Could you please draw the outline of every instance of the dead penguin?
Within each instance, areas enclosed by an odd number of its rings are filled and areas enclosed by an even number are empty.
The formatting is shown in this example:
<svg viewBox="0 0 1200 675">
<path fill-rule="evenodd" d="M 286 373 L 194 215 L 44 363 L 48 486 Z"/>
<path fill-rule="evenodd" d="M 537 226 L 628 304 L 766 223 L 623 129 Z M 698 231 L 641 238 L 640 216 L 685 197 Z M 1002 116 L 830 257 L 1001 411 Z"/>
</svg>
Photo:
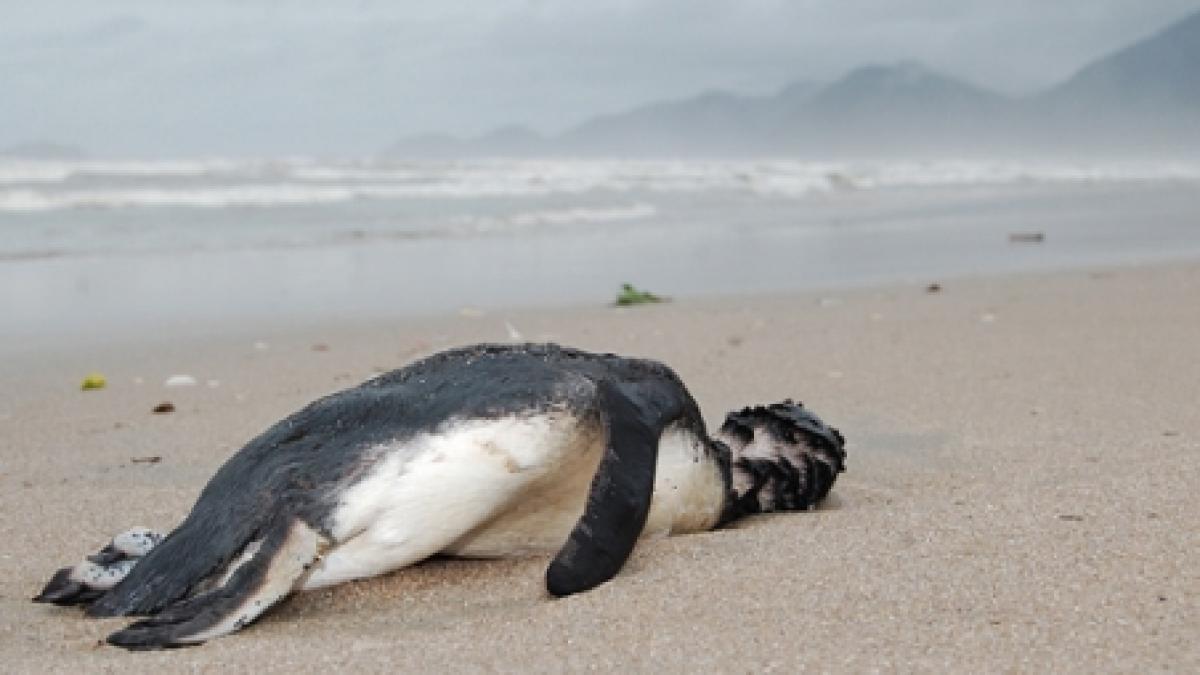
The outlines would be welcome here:
<svg viewBox="0 0 1200 675">
<path fill-rule="evenodd" d="M 554 597 L 585 591 L 615 576 L 641 536 L 710 530 L 750 513 L 813 508 L 827 495 L 844 463 L 843 437 L 800 405 L 790 401 L 731 412 L 716 435 L 709 436 L 697 405 L 675 373 L 662 363 L 547 345 L 480 345 L 441 353 L 315 402 L 266 430 L 227 461 L 207 484 L 187 518 L 164 539 L 140 529 L 121 535 L 95 557 L 56 573 L 35 601 L 85 605 L 91 616 L 149 615 L 108 637 L 109 643 L 135 649 L 196 644 L 241 629 L 290 593 L 386 573 L 438 554 L 476 557 L 498 557 L 557 551 L 546 573 L 546 586 Z"/>
</svg>

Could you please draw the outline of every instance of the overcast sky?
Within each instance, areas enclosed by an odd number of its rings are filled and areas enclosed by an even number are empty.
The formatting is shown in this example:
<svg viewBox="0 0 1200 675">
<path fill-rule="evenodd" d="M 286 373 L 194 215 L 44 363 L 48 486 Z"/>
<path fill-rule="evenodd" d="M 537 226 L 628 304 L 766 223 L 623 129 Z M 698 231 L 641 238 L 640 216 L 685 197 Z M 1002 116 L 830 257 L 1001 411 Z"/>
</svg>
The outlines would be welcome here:
<svg viewBox="0 0 1200 675">
<path fill-rule="evenodd" d="M 515 121 L 555 133 L 591 115 L 714 88 L 754 94 L 771 92 L 794 80 L 829 80 L 862 63 L 916 60 L 974 83 L 1012 94 L 1024 94 L 1060 81 L 1089 60 L 1145 36 L 1200 7 L 1200 0 L 613 0 L 590 3 L 542 0 L 279 0 L 38 0 L 0 0 L 0 146 L 36 139 L 76 143 L 99 154 L 157 154 L 370 153 L 401 136 L 428 130 L 472 134 Z"/>
</svg>

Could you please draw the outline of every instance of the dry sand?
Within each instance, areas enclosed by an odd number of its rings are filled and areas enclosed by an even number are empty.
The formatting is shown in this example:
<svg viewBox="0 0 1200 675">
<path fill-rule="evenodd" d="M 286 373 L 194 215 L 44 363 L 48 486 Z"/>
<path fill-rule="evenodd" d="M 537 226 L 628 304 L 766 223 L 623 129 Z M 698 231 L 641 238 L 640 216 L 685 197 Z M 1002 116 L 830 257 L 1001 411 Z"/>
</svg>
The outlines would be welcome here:
<svg viewBox="0 0 1200 675">
<path fill-rule="evenodd" d="M 33 348 L 0 364 L 0 504 L 0 669 L 11 671 L 286 670 L 434 671 L 631 669 L 641 671 L 946 671 L 1200 671 L 1200 263 L 947 282 L 938 294 L 913 286 L 678 303 L 659 307 L 523 312 L 346 326 L 286 326 L 253 335 L 207 328 L 208 338 L 142 338 L 51 353 Z M 50 573 L 135 523 L 167 529 L 182 516 L 215 468 L 254 433 L 313 398 L 435 350 L 468 341 L 507 339 L 506 320 L 527 338 L 663 358 L 678 370 L 714 424 L 731 407 L 790 396 L 800 398 L 848 436 L 849 468 L 820 512 L 761 516 L 724 531 L 643 543 L 615 581 L 580 596 L 554 602 L 542 590 L 543 560 L 437 561 L 388 576 L 295 597 L 246 631 L 196 648 L 138 654 L 96 645 L 121 623 L 28 602 Z M 93 368 L 109 376 L 107 390 L 80 393 L 77 383 Z M 176 372 L 198 377 L 198 387 L 168 390 L 161 383 Z M 166 399 L 178 406 L 174 414 L 153 416 L 150 409 Z M 160 455 L 158 464 L 130 461 Z"/>
</svg>

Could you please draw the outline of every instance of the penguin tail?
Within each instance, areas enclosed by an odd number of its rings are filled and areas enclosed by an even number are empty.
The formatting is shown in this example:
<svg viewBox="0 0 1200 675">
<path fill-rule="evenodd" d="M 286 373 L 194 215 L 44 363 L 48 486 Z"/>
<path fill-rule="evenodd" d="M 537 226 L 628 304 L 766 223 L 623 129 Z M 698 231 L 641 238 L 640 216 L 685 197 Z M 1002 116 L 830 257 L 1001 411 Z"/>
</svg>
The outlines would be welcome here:
<svg viewBox="0 0 1200 675">
<path fill-rule="evenodd" d="M 202 589 L 223 571 L 256 539 L 263 536 L 264 523 L 232 518 L 227 508 L 209 509 L 202 501 L 185 520 L 132 566 L 121 579 L 87 607 L 87 615 L 95 617 L 156 614 L 173 603 Z"/>
<path fill-rule="evenodd" d="M 146 618 L 108 636 L 108 644 L 133 649 L 153 649 L 196 644 L 236 631 L 252 622 L 298 587 L 311 565 L 319 558 L 323 536 L 299 519 L 288 518 L 272 524 L 243 548 L 240 556 L 226 567 L 206 588 L 187 597 L 179 597 Z M 111 602 L 108 595 L 92 606 L 106 612 L 127 607 L 142 608 L 159 603 L 141 602 L 142 594 L 130 591 L 119 596 Z M 156 590 L 169 589 L 172 596 L 178 587 L 167 569 L 149 572 L 143 580 Z M 173 556 L 161 558 L 160 564 L 179 559 Z M 121 585 L 135 581 L 132 574 Z M 164 551 L 169 541 L 163 543 Z"/>
</svg>

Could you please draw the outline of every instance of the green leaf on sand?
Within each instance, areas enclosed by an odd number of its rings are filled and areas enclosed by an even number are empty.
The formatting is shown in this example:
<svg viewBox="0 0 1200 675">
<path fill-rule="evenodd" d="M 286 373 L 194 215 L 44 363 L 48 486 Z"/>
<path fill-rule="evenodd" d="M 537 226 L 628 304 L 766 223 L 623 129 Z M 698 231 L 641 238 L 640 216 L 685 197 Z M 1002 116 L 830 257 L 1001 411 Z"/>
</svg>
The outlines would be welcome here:
<svg viewBox="0 0 1200 675">
<path fill-rule="evenodd" d="M 640 290 L 625 282 L 622 287 L 616 298 L 615 305 L 620 306 L 626 306 L 666 302 L 669 299 L 658 296 L 646 290 Z"/>
</svg>

